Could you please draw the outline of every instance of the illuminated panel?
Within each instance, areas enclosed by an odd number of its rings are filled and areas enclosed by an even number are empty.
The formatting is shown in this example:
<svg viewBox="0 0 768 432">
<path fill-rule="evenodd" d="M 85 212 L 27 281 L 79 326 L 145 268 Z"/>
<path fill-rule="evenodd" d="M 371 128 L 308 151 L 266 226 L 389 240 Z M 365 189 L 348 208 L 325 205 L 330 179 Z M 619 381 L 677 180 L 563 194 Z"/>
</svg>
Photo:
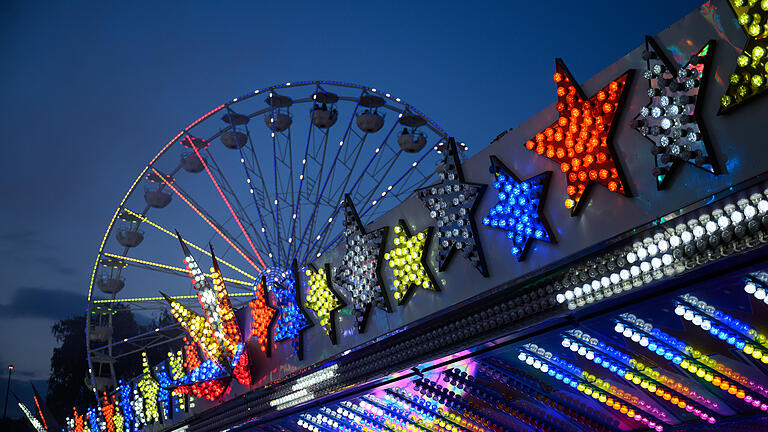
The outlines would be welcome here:
<svg viewBox="0 0 768 432">
<path fill-rule="evenodd" d="M 445 271 L 454 254 L 458 252 L 474 266 L 483 276 L 488 277 L 488 272 L 479 240 L 473 214 L 485 189 L 485 185 L 474 184 L 465 182 L 454 138 L 449 138 L 447 145 L 443 146 L 444 160 L 437 171 L 439 183 L 416 190 L 417 196 L 429 210 L 429 215 L 437 224 L 439 264 L 439 271 Z"/>
<path fill-rule="evenodd" d="M 254 297 L 249 303 L 252 319 L 250 338 L 255 338 L 259 343 L 261 351 L 266 353 L 269 357 L 271 354 L 271 345 L 269 338 L 270 328 L 274 320 L 277 310 L 267 305 L 266 299 L 264 278 L 261 278 L 261 280 L 254 288 Z"/>
<path fill-rule="evenodd" d="M 148 423 L 146 418 L 145 411 L 145 402 L 137 386 L 133 385 L 133 393 L 131 401 L 131 407 L 134 414 L 134 422 L 132 427 L 135 429 L 140 429 Z"/>
<path fill-rule="evenodd" d="M 346 295 L 352 304 L 357 328 L 359 333 L 363 333 L 373 305 L 384 311 L 391 312 L 388 295 L 382 287 L 380 269 L 383 250 L 386 240 L 387 228 L 367 232 L 360 219 L 349 194 L 347 194 L 343 202 L 344 220 L 344 234 L 345 250 L 342 262 L 335 272 L 335 281 Z"/>
<path fill-rule="evenodd" d="M 296 284 L 298 275 L 297 262 L 294 260 L 291 270 L 268 267 L 263 274 L 264 282 L 267 290 L 272 293 L 278 313 L 274 328 L 273 339 L 276 342 L 290 339 L 293 351 L 299 359 L 303 359 L 303 331 L 313 325 L 306 313 L 300 306 L 300 301 Z"/>
<path fill-rule="evenodd" d="M 768 339 L 765 335 L 760 333 L 753 327 L 722 312 L 693 296 L 685 294 L 678 301 L 674 311 L 676 315 L 680 316 L 709 333 L 720 340 L 724 341 L 765 364 L 768 364 Z"/>
<path fill-rule="evenodd" d="M 124 421 L 125 421 L 120 408 L 117 395 L 112 394 L 113 418 L 113 423 L 115 432 L 130 432 L 130 430 L 125 430 L 125 425 Z"/>
<path fill-rule="evenodd" d="M 527 148 L 558 163 L 567 180 L 567 196 L 565 206 L 575 215 L 587 188 L 592 182 L 596 182 L 619 194 L 628 195 L 620 168 L 616 163 L 612 147 L 609 145 L 612 136 L 614 120 L 622 106 L 626 88 L 631 78 L 631 69 L 615 79 L 588 100 L 561 60 L 557 59 L 554 80 L 557 84 L 558 102 L 556 106 L 558 113 L 558 120 L 524 144 Z"/>
<path fill-rule="evenodd" d="M 672 172 L 682 161 L 713 174 L 719 173 L 700 114 L 703 89 L 705 89 L 715 41 L 710 41 L 705 45 L 684 65 L 680 67 L 670 61 L 652 37 L 646 36 L 646 49 L 643 55 L 647 62 L 647 68 L 643 75 L 649 82 L 648 96 L 650 100 L 630 125 L 653 143 L 651 151 L 655 158 L 655 167 L 653 171 L 659 190 L 666 188 Z"/>
<path fill-rule="evenodd" d="M 395 238 L 393 240 L 394 247 L 384 254 L 384 258 L 392 269 L 395 279 L 393 283 L 396 290 L 394 296 L 399 305 L 404 305 L 418 287 L 435 291 L 441 291 L 427 265 L 427 253 L 432 235 L 433 228 L 429 227 L 415 235 L 411 235 L 407 225 L 404 220 L 400 220 L 398 225 L 394 227 Z"/>
<path fill-rule="evenodd" d="M 132 402 L 132 391 L 130 383 L 124 383 L 120 382 L 118 386 L 119 399 L 118 404 L 123 417 L 124 430 L 128 432 L 133 430 L 136 419 L 135 418 Z"/>
<path fill-rule="evenodd" d="M 108 397 L 105 391 L 103 397 L 103 402 L 101 406 L 101 410 L 102 416 L 104 420 L 107 432 L 116 432 L 116 429 L 114 421 L 115 407 Z"/>
<path fill-rule="evenodd" d="M 100 425 L 98 414 L 98 410 L 94 408 L 89 408 L 87 411 L 87 415 L 89 422 L 89 428 L 91 432 L 102 432 L 103 430 Z"/>
<path fill-rule="evenodd" d="M 509 251 L 519 261 L 524 258 L 532 239 L 554 243 L 554 239 L 550 235 L 550 230 L 541 212 L 546 191 L 551 175 L 550 171 L 542 173 L 524 181 L 520 180 L 495 156 L 491 156 L 491 168 L 497 180 L 492 184 L 497 193 L 498 203 L 490 208 L 488 216 L 483 218 L 483 224 L 490 227 L 504 230 L 513 244 Z"/>
<path fill-rule="evenodd" d="M 578 330 L 569 330 L 561 342 L 563 346 L 605 368 L 632 383 L 639 386 L 649 393 L 670 404 L 676 408 L 692 414 L 712 424 L 716 422 L 714 414 L 692 400 L 697 398 L 711 402 L 679 383 L 675 383 L 657 371 L 651 369 L 650 365 L 645 365 L 593 337 Z"/>
<path fill-rule="evenodd" d="M 698 379 L 710 383 L 722 391 L 734 396 L 748 404 L 763 411 L 768 411 L 768 404 L 761 399 L 758 392 L 766 394 L 766 390 L 752 381 L 701 353 L 701 352 L 655 328 L 648 323 L 630 314 L 622 314 L 616 321 L 614 330 L 626 337 L 687 371 Z M 754 392 L 746 390 L 746 386 L 751 387 Z"/>
<path fill-rule="evenodd" d="M 729 85 L 721 99 L 721 104 L 718 114 L 726 113 L 739 106 L 745 102 L 765 92 L 768 87 L 768 27 L 766 23 L 768 19 L 768 5 L 767 1 L 745 0 L 730 0 L 729 2 L 736 15 L 739 24 L 747 37 L 746 44 L 736 60 L 736 68 L 729 78 Z"/>
<path fill-rule="evenodd" d="M 159 384 L 152 376 L 147 357 L 146 352 L 142 352 L 142 376 L 137 384 L 138 388 L 142 395 L 144 402 L 145 418 L 148 423 L 160 421 L 160 416 L 157 408 L 157 404 L 159 389 Z"/>
<path fill-rule="evenodd" d="M 643 411 L 656 411 L 657 416 L 663 416 L 663 413 L 659 412 L 639 399 L 616 388 L 605 381 L 598 379 L 575 366 L 562 360 L 534 344 L 526 344 L 519 352 L 518 359 L 530 366 L 558 380 L 584 394 L 591 397 L 655 431 L 660 432 L 665 429 L 659 420 L 653 416 L 644 414 Z"/>
<path fill-rule="evenodd" d="M 77 409 L 73 407 L 73 417 L 72 421 L 73 429 L 76 432 L 84 432 L 86 427 L 83 416 L 78 414 Z"/>
<path fill-rule="evenodd" d="M 305 271 L 308 278 L 308 288 L 305 305 L 306 308 L 315 312 L 325 333 L 334 345 L 337 343 L 336 324 L 336 319 L 335 312 L 346 305 L 339 295 L 333 291 L 330 276 L 330 265 L 327 264 L 316 270 L 310 268 Z"/>
<path fill-rule="evenodd" d="M 170 419 L 171 414 L 171 403 L 170 396 L 171 392 L 170 387 L 172 387 L 172 381 L 166 363 L 162 363 L 155 367 L 155 376 L 159 385 L 157 400 L 161 408 L 161 413 L 164 420 Z"/>
<path fill-rule="evenodd" d="M 33 427 L 36 432 L 46 432 L 46 428 L 44 426 L 25 405 L 14 393 L 14 396 L 20 409 L 21 409 L 25 416 Z"/>
<path fill-rule="evenodd" d="M 172 382 L 179 380 L 184 376 L 184 359 L 182 350 L 180 350 L 175 353 L 168 352 L 169 371 L 168 375 L 171 381 L 168 387 L 172 387 Z M 187 409 L 185 398 L 183 394 L 175 391 L 172 392 L 175 397 L 174 409 L 177 411 L 186 411 Z"/>
</svg>

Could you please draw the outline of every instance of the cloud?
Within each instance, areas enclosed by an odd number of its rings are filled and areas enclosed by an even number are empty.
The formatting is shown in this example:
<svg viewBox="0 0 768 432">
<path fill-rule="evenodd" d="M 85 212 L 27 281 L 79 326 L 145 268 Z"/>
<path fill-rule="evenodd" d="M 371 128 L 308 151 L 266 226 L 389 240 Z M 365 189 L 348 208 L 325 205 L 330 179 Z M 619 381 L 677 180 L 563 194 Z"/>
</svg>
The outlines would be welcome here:
<svg viewBox="0 0 768 432">
<path fill-rule="evenodd" d="M 47 269 L 57 273 L 63 276 L 71 276 L 77 274 L 77 270 L 74 268 L 63 264 L 60 260 L 55 257 L 48 256 L 46 257 L 39 257 L 35 260 L 39 263 L 45 265 Z"/>
<path fill-rule="evenodd" d="M 17 288 L 10 303 L 5 305 L 0 305 L 0 317 L 15 318 L 46 318 L 56 320 L 80 314 L 86 309 L 86 299 L 85 295 L 54 289 L 26 286 Z"/>
<path fill-rule="evenodd" d="M 19 231 L 15 232 L 8 232 L 0 234 L 0 242 L 16 243 L 29 241 L 35 235 L 35 231 Z"/>
</svg>

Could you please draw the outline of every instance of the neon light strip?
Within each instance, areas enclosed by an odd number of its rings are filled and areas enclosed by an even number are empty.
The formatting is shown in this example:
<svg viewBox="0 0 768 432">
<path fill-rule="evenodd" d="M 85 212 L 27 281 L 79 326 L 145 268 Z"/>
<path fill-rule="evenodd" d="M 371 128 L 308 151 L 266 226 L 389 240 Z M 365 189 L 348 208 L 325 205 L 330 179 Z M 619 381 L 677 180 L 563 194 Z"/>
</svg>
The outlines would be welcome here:
<svg viewBox="0 0 768 432">
<path fill-rule="evenodd" d="M 768 411 L 768 405 L 749 394 L 742 388 L 723 378 L 726 377 L 744 385 L 749 381 L 745 378 L 727 369 L 721 364 L 703 355 L 698 351 L 678 340 L 656 329 L 642 320 L 638 319 L 632 315 L 622 314 L 617 321 L 614 330 L 658 355 L 685 369 L 690 373 L 700 379 L 712 384 L 728 394 L 733 395 L 751 405 L 764 411 Z"/>
<path fill-rule="evenodd" d="M 188 276 L 189 271 L 186 269 L 139 259 L 110 253 L 104 253 L 103 255 L 107 257 L 118 259 L 161 268 L 178 272 Z M 244 281 L 228 278 L 223 278 L 224 281 L 246 286 L 252 286 L 253 282 Z M 213 273 L 203 275 L 210 279 L 213 279 Z"/>
<path fill-rule="evenodd" d="M 262 267 L 266 267 L 266 266 L 262 258 L 256 249 L 250 237 L 228 201 L 218 183 L 215 179 L 205 161 L 200 154 L 196 146 L 193 144 L 189 135 L 187 135 L 187 139 L 190 145 L 193 149 L 199 160 L 200 160 L 209 176 L 231 213 L 252 249 L 255 253 Z"/>
<path fill-rule="evenodd" d="M 153 222 L 143 215 L 132 211 L 126 208 L 122 209 L 127 213 L 140 219 L 141 219 L 142 223 L 146 223 L 174 238 L 174 239 L 178 239 L 176 234 Z M 246 272 L 217 256 L 217 261 L 251 279 L 256 280 L 256 277 Z M 182 238 L 182 241 L 189 246 L 210 257 L 211 256 L 210 252 L 202 248 L 187 240 Z"/>
<path fill-rule="evenodd" d="M 533 344 L 526 344 L 520 351 L 518 359 L 538 370 L 551 376 L 577 390 L 597 400 L 658 432 L 662 432 L 664 428 L 658 421 L 651 416 L 646 416 L 640 413 L 641 408 L 636 408 L 630 402 L 626 404 L 618 400 L 614 400 L 613 397 L 624 399 L 627 394 L 620 395 L 611 393 L 611 387 L 607 382 L 600 380 L 591 381 L 584 377 L 585 372 L 569 363 L 565 363 L 555 356 L 540 355 L 539 351 L 544 352 Z M 646 407 L 651 408 L 648 404 L 638 401 Z"/>
<path fill-rule="evenodd" d="M 676 408 L 695 415 L 708 422 L 713 425 L 716 421 L 712 413 L 707 412 L 693 405 L 691 401 L 681 395 L 676 394 L 677 392 L 665 385 L 661 384 L 640 370 L 647 370 L 645 366 L 632 359 L 628 361 L 636 366 L 636 370 L 632 371 L 632 367 L 627 368 L 622 365 L 607 358 L 612 355 L 599 352 L 596 354 L 593 350 L 595 345 L 585 343 L 581 340 L 573 339 L 567 337 L 563 339 L 563 346 L 570 349 L 582 356 L 607 369 L 630 382 L 638 385 L 652 395 L 654 395 L 670 403 Z M 653 373 L 652 369 L 647 372 Z"/>
<path fill-rule="evenodd" d="M 154 168 L 151 170 L 171 189 L 191 208 L 206 222 L 212 227 L 217 234 L 218 234 L 251 265 L 257 270 L 261 271 L 262 270 L 227 237 L 206 217 L 183 195 Z"/>
<path fill-rule="evenodd" d="M 768 364 L 768 341 L 765 335 L 758 333 L 756 329 L 722 312 L 693 296 L 685 294 L 676 301 L 677 305 L 674 311 L 677 315 L 699 327 L 714 337 L 724 341 L 765 364 Z M 763 393 L 768 395 L 763 388 Z"/>
</svg>

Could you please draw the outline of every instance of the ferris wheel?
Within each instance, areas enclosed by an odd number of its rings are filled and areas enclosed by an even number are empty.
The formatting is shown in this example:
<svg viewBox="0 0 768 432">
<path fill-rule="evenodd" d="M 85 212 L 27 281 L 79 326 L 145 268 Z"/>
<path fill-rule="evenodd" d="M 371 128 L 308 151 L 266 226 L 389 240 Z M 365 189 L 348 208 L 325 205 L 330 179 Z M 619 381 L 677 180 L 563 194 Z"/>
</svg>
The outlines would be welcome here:
<svg viewBox="0 0 768 432">
<path fill-rule="evenodd" d="M 119 202 L 99 247 L 88 292 L 87 345 L 91 387 L 97 395 L 117 385 L 115 363 L 119 358 L 136 354 L 148 348 L 172 344 L 184 335 L 180 326 L 172 325 L 118 340 L 114 337 L 113 318 L 117 305 L 141 315 L 168 308 L 160 290 L 192 308 L 199 306 L 180 256 L 176 230 L 182 233 L 185 244 L 192 252 L 210 256 L 209 243 L 214 248 L 235 307 L 252 299 L 254 286 L 262 276 L 288 271 L 294 261 L 303 267 L 334 246 L 342 234 L 343 200 L 348 193 L 365 224 L 372 221 L 410 196 L 414 190 L 427 184 L 435 171 L 446 134 L 434 121 L 400 98 L 375 88 L 334 81 L 289 82 L 257 90 L 219 105 L 183 129 L 151 158 Z"/>
</svg>

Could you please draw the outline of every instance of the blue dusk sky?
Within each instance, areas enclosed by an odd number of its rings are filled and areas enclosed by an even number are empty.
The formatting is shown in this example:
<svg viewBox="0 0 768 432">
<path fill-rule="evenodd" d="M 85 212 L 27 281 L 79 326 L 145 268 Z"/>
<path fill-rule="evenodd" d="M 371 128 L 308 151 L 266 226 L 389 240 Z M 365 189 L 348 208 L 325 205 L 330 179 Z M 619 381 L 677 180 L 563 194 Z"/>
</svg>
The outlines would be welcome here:
<svg viewBox="0 0 768 432">
<path fill-rule="evenodd" d="M 144 165 L 170 137 L 211 108 L 248 91 L 283 82 L 321 79 L 345 81 L 386 89 L 422 110 L 451 134 L 478 150 L 501 132 L 519 124 L 554 101 L 554 57 L 562 57 L 578 81 L 584 81 L 642 43 L 646 34 L 656 34 L 701 5 L 701 0 L 625 2 L 598 0 L 588 2 L 488 1 L 384 1 L 112 2 L 80 1 L 28 2 L 11 0 L 0 3 L 0 122 L 2 133 L 0 231 L 0 366 L 17 365 L 13 388 L 31 401 L 28 381 L 46 382 L 54 340 L 49 329 L 56 320 L 85 312 L 89 280 L 97 248 L 116 205 Z"/>
</svg>

